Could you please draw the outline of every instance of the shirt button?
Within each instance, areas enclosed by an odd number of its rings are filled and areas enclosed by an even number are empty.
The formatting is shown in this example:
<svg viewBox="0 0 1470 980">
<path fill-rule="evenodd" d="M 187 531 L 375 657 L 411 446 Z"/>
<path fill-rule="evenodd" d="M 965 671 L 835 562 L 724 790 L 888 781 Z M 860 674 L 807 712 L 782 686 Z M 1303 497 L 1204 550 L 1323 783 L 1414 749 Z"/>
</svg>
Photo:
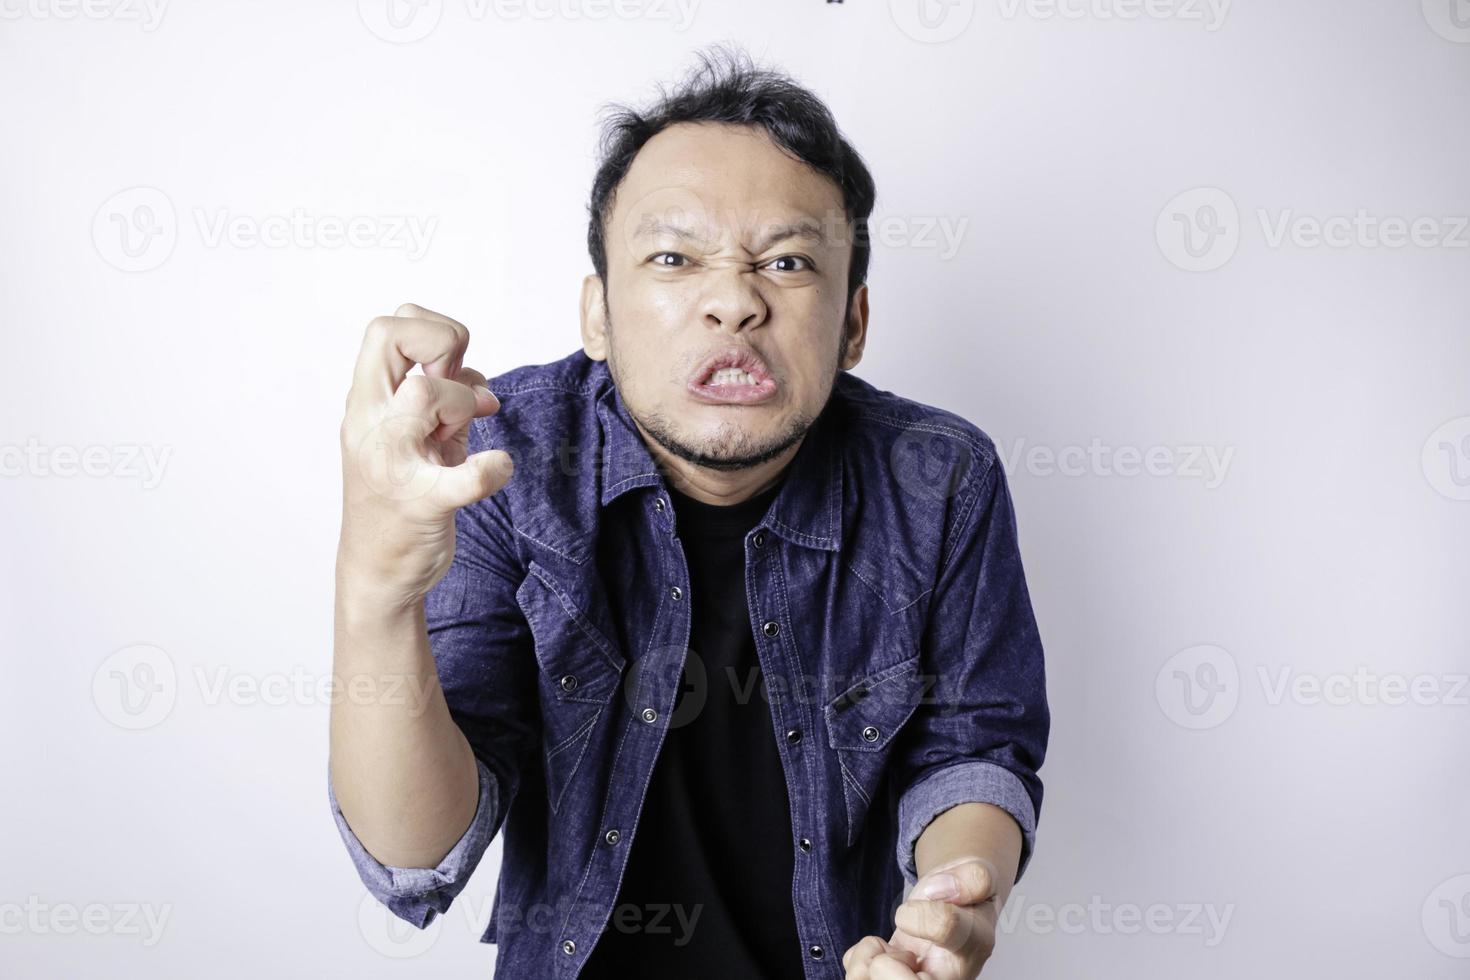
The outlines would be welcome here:
<svg viewBox="0 0 1470 980">
<path fill-rule="evenodd" d="M 657 712 L 652 707 L 648 707 L 642 710 L 641 715 L 642 719 L 646 722 L 652 722 L 656 720 L 657 716 Z"/>
<path fill-rule="evenodd" d="M 616 829 L 610 829 L 605 835 L 606 842 L 610 845 L 616 845 L 620 839 L 620 832 Z"/>
<path fill-rule="evenodd" d="M 570 956 L 575 953 L 576 947 L 575 942 L 571 940 L 565 940 L 561 945 L 562 951 Z"/>
<path fill-rule="evenodd" d="M 767 621 L 762 628 L 765 635 L 769 637 L 774 637 L 778 635 L 780 628 L 779 624 L 774 621 Z"/>
<path fill-rule="evenodd" d="M 765 541 L 765 534 L 764 530 L 758 530 L 753 537 L 753 543 L 756 548 L 763 548 Z"/>
<path fill-rule="evenodd" d="M 661 497 L 654 499 L 653 506 L 656 511 L 663 512 L 665 505 L 664 501 Z"/>
<path fill-rule="evenodd" d="M 787 731 L 786 736 L 788 743 L 795 744 L 801 740 L 802 734 L 800 729 L 792 729 Z"/>
<path fill-rule="evenodd" d="M 862 731 L 862 737 L 869 742 L 875 742 L 879 737 L 879 730 L 873 726 L 866 726 Z"/>
<path fill-rule="evenodd" d="M 821 959 L 824 953 L 823 948 L 819 945 L 812 945 L 809 949 L 810 956 L 814 959 Z"/>
<path fill-rule="evenodd" d="M 803 836 L 798 841 L 800 848 L 804 851 L 811 851 L 812 843 L 809 838 Z"/>
<path fill-rule="evenodd" d="M 569 674 L 563 676 L 560 680 L 560 686 L 565 692 L 570 692 L 576 689 L 578 683 L 577 678 L 573 675 Z"/>
<path fill-rule="evenodd" d="M 681 600 L 683 594 L 681 588 L 677 586 L 673 586 L 670 591 L 671 598 L 675 601 Z"/>
</svg>

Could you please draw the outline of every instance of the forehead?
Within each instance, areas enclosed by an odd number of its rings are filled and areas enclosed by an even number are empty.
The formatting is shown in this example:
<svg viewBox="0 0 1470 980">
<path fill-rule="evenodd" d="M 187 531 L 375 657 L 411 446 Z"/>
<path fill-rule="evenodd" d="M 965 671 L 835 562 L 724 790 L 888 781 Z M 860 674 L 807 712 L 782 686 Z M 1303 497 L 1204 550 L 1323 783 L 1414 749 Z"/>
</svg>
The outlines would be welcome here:
<svg viewBox="0 0 1470 980">
<path fill-rule="evenodd" d="M 679 123 L 656 134 L 640 149 L 617 191 L 613 211 L 614 221 L 631 227 L 637 224 L 639 211 L 664 212 L 670 200 L 697 201 L 701 215 L 723 226 L 736 219 L 748 228 L 761 223 L 788 221 L 805 217 L 827 222 L 842 220 L 843 202 L 837 184 L 779 148 L 762 127 L 712 123 Z"/>
</svg>

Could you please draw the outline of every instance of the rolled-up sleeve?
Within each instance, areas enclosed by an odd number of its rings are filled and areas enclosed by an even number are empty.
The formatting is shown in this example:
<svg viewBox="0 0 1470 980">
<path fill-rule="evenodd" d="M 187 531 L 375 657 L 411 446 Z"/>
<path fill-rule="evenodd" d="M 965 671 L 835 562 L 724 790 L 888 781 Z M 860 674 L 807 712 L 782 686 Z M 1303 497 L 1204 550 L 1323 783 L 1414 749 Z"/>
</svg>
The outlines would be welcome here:
<svg viewBox="0 0 1470 980">
<path fill-rule="evenodd" d="M 370 893 L 399 917 L 422 929 L 459 894 L 503 823 L 517 793 L 523 772 L 540 745 L 541 729 L 534 641 L 515 596 L 527 573 L 515 554 L 514 531 L 499 493 L 456 512 L 456 551 L 448 571 L 423 600 L 429 643 L 450 715 L 473 750 L 478 772 L 478 805 L 472 824 L 436 868 L 399 868 L 381 864 L 367 852 L 342 815 L 328 767 L 328 796 L 336 824 L 360 876 Z M 485 428 L 478 423 L 470 429 L 469 452 L 488 448 Z"/>
<path fill-rule="evenodd" d="M 904 732 L 897 762 L 899 840 L 897 858 L 907 886 L 912 887 L 918 876 L 913 848 L 929 823 L 948 808 L 967 802 L 991 803 L 1012 815 L 1023 837 L 1017 881 L 1024 872 L 1033 851 L 1043 789 L 1038 773 L 1046 752 L 1050 719 L 1045 687 L 1044 657 L 1020 558 L 1015 519 L 1005 476 L 998 459 L 990 452 L 970 489 L 959 497 L 957 525 L 947 540 L 947 551 L 924 630 L 920 663 L 934 683 Z"/>
<path fill-rule="evenodd" d="M 419 928 L 426 928 L 437 914 L 445 912 L 467 882 L 493 838 L 497 805 L 494 777 L 484 763 L 477 760 L 479 787 L 477 810 L 472 822 L 462 837 L 435 868 L 406 868 L 382 865 L 366 850 L 346 821 L 336 798 L 329 771 L 328 794 L 336 825 L 359 875 L 370 894 L 397 916 Z"/>
</svg>

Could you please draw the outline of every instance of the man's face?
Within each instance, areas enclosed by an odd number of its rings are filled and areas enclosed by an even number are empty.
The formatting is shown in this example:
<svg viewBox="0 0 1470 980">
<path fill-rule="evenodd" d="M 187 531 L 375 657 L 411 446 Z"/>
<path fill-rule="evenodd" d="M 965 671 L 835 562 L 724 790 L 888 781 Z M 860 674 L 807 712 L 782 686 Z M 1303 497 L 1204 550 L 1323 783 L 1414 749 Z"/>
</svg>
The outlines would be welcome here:
<svg viewBox="0 0 1470 980">
<path fill-rule="evenodd" d="M 606 229 L 607 280 L 605 297 L 596 276 L 588 276 L 583 295 L 583 341 L 588 356 L 606 360 L 621 397 L 644 432 L 678 457 L 718 470 L 743 469 L 774 458 L 798 443 L 827 401 L 838 371 L 854 366 L 861 357 L 867 316 L 866 286 L 860 287 L 845 318 L 851 239 L 838 186 L 780 150 L 762 128 L 716 124 L 678 124 L 663 131 L 644 144 L 619 187 Z M 737 361 L 736 370 L 710 374 L 723 358 Z"/>
</svg>

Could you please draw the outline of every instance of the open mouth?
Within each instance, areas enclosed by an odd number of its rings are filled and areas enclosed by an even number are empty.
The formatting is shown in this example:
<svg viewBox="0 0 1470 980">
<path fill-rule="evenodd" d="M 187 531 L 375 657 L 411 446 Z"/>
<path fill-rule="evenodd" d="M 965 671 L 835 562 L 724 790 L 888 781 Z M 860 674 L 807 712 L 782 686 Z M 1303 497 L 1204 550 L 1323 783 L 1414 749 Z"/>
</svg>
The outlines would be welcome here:
<svg viewBox="0 0 1470 980">
<path fill-rule="evenodd" d="M 697 400 L 717 404 L 752 404 L 767 400 L 775 394 L 778 386 L 761 357 L 748 347 L 733 346 L 717 352 L 705 359 L 693 373 L 688 381 L 688 389 Z"/>
</svg>

